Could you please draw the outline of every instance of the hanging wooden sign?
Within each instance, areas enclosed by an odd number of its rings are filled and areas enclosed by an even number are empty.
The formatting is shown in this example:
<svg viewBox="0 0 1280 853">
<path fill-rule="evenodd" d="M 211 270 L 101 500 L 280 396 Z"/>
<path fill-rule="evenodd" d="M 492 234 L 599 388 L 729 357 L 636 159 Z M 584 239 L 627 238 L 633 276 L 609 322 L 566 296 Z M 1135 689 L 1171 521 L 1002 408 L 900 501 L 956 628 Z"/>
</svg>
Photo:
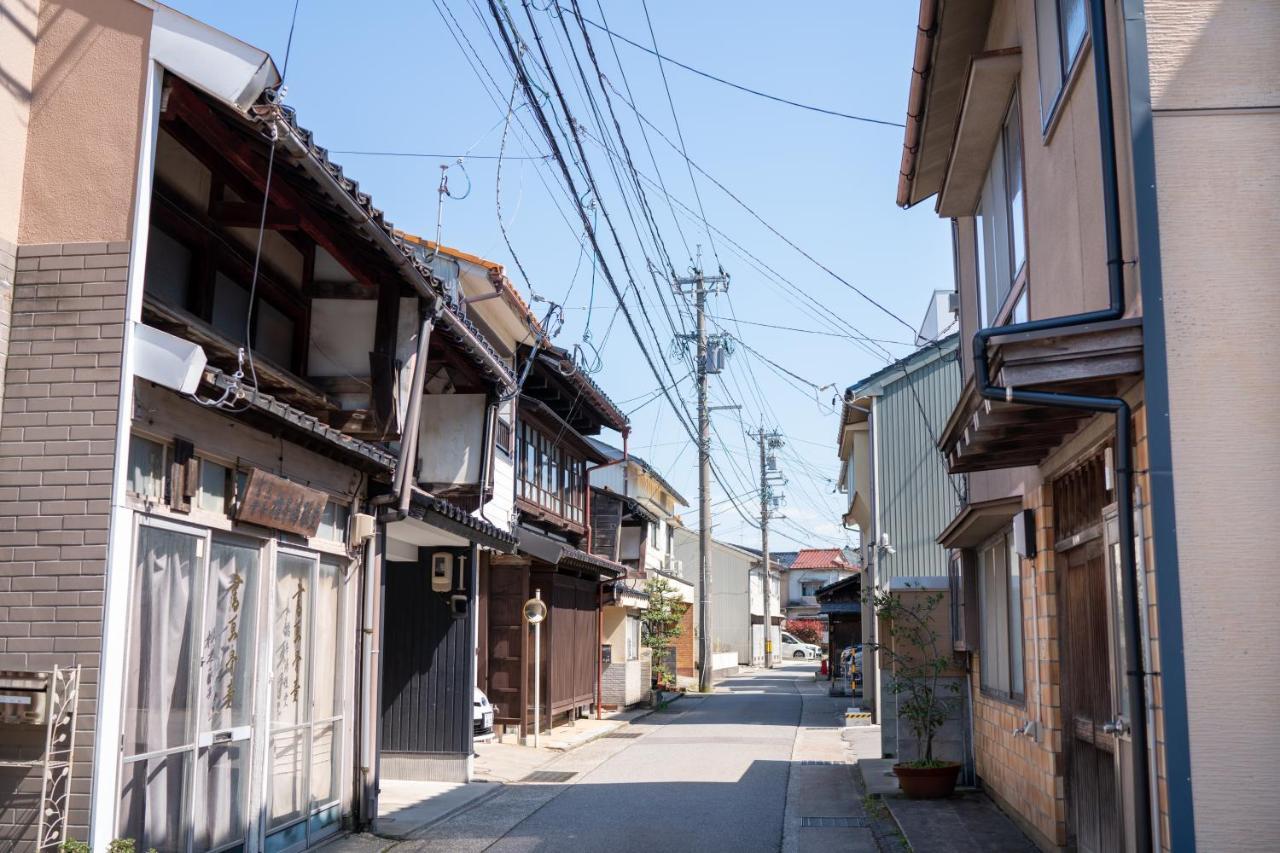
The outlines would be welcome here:
<svg viewBox="0 0 1280 853">
<path fill-rule="evenodd" d="M 235 516 L 236 520 L 310 537 L 316 534 L 328 497 L 325 493 L 282 478 L 259 469 L 251 469 L 243 494 L 239 500 Z"/>
</svg>

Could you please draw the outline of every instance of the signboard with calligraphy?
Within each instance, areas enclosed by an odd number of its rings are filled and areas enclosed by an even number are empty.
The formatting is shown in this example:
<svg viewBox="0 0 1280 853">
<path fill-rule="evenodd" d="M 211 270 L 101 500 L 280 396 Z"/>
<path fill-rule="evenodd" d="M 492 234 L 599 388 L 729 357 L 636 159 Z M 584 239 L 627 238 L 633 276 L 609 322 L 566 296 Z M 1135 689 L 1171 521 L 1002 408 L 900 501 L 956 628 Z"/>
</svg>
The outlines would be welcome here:
<svg viewBox="0 0 1280 853">
<path fill-rule="evenodd" d="M 316 534 L 328 497 L 326 493 L 287 480 L 260 469 L 251 469 L 235 515 L 236 520 L 310 537 Z"/>
<path fill-rule="evenodd" d="M 594 555 L 616 562 L 619 558 L 619 545 L 623 506 L 622 501 L 603 492 L 593 490 L 590 522 L 592 531 L 590 552 Z"/>
</svg>

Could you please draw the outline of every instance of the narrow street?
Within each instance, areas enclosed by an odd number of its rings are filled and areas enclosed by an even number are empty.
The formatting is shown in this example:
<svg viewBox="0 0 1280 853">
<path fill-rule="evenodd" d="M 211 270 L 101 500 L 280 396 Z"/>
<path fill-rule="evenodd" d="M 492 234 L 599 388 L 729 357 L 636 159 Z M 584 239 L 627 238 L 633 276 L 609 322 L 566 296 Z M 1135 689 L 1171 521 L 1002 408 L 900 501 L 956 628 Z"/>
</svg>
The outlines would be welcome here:
<svg viewBox="0 0 1280 853">
<path fill-rule="evenodd" d="M 510 785 L 394 848 L 399 853 L 415 851 L 674 850 L 721 851 L 877 850 L 852 783 L 851 765 L 844 766 L 836 714 L 844 708 L 812 682 L 813 665 L 791 664 L 770 672 L 756 671 L 723 682 L 711 696 L 686 698 L 627 727 L 619 736 L 602 738 L 568 753 L 542 769 L 549 782 Z M 844 825 L 804 828 L 804 817 L 817 816 L 806 804 Z M 841 775 L 843 784 L 827 786 L 832 773 Z"/>
</svg>

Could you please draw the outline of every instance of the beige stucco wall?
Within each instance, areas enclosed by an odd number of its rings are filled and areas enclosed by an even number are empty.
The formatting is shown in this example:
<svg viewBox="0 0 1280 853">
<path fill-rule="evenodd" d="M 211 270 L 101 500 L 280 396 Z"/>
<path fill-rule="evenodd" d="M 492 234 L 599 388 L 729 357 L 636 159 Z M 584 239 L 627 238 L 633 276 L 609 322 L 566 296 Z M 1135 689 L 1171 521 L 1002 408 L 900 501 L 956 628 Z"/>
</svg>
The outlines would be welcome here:
<svg viewBox="0 0 1280 853">
<path fill-rule="evenodd" d="M 29 127 L 18 234 L 19 243 L 50 243 L 123 240 L 129 236 L 152 12 L 131 0 L 62 0 L 40 4 Z M 38 0 L 15 0 L 20 4 Z"/>
<path fill-rule="evenodd" d="M 16 244 L 29 115 L 37 18 L 34 0 L 0 0 L 0 239 Z"/>
<path fill-rule="evenodd" d="M 1280 835 L 1280 816 L 1268 793 L 1280 780 L 1280 743 L 1270 734 L 1280 729 L 1280 646 L 1274 631 L 1275 608 L 1280 602 L 1280 531 L 1269 517 L 1280 483 L 1280 413 L 1275 366 L 1280 360 L 1280 343 L 1273 332 L 1280 321 L 1280 205 L 1280 59 L 1273 48 L 1280 40 L 1280 4 L 1257 2 L 1187 4 L 1163 0 L 1147 0 L 1167 342 L 1172 440 L 1193 794 L 1198 847 L 1208 850 L 1272 849 Z M 1234 113 L 1204 112 L 1233 107 Z"/>
</svg>

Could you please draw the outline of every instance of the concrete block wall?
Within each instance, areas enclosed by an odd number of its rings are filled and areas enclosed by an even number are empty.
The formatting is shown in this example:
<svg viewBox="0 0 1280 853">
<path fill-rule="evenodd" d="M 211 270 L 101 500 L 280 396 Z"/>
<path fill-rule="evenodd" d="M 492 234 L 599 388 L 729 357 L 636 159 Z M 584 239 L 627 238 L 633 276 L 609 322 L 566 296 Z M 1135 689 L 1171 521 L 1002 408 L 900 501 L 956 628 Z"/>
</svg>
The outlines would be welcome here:
<svg viewBox="0 0 1280 853">
<path fill-rule="evenodd" d="M 81 665 L 82 679 L 69 815 L 70 836 L 84 839 L 88 825 L 91 763 L 101 642 L 111 481 L 113 470 L 129 246 L 128 242 L 27 245 L 17 246 L 0 424 L 0 669 L 30 670 Z M 0 848 L 19 848 L 34 837 L 40 782 L 38 770 L 0 769 Z M 4 741 L 6 749 L 43 750 L 43 735 L 37 743 Z"/>
</svg>

